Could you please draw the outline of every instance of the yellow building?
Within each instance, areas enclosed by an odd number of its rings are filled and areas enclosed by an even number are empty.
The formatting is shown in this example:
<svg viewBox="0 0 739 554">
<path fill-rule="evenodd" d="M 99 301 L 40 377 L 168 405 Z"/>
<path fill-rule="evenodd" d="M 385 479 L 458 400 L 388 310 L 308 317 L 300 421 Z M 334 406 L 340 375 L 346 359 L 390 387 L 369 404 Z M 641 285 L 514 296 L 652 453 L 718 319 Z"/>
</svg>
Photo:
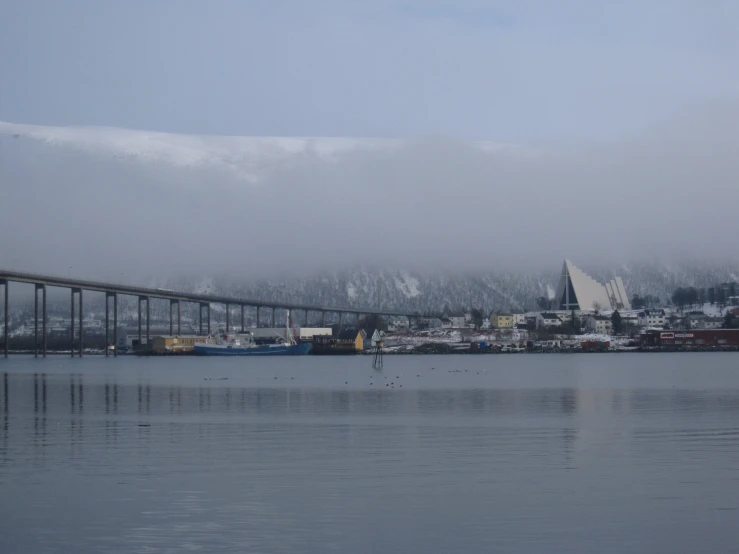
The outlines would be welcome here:
<svg viewBox="0 0 739 554">
<path fill-rule="evenodd" d="M 490 317 L 491 326 L 494 328 L 501 328 L 499 329 L 512 328 L 514 325 L 514 319 L 512 314 L 497 314 L 493 313 Z"/>
<path fill-rule="evenodd" d="M 195 343 L 205 341 L 205 337 L 193 336 L 156 336 L 152 338 L 151 345 L 151 349 L 154 353 L 161 354 L 171 352 L 177 352 L 192 351 Z"/>
<path fill-rule="evenodd" d="M 360 352 L 364 349 L 364 335 L 362 331 L 357 329 L 342 330 L 337 337 L 325 336 L 314 336 L 312 354 L 352 354 Z"/>
</svg>

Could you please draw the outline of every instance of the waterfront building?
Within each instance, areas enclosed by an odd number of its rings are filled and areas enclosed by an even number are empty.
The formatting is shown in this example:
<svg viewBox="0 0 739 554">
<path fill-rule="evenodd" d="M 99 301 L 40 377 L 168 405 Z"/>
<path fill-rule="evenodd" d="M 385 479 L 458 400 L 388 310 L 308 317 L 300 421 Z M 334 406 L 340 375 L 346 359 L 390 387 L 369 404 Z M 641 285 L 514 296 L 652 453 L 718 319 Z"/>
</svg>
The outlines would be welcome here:
<svg viewBox="0 0 739 554">
<path fill-rule="evenodd" d="M 586 330 L 591 333 L 608 334 L 612 333 L 612 323 L 610 318 L 606 316 L 593 314 L 587 316 L 585 323 Z"/>
<path fill-rule="evenodd" d="M 492 327 L 500 329 L 513 328 L 514 326 L 514 318 L 512 314 L 497 314 L 493 313 L 490 317 L 490 320 Z"/>
<path fill-rule="evenodd" d="M 555 299 L 557 309 L 567 311 L 574 310 L 578 311 L 619 310 L 631 310 L 630 303 L 621 278 L 617 277 L 604 285 L 600 283 L 575 266 L 570 260 L 564 260 L 561 276 L 556 292 Z"/>
<path fill-rule="evenodd" d="M 537 313 L 536 326 L 537 328 L 546 327 L 560 327 L 562 324 L 562 319 L 559 318 L 557 314 L 553 313 L 543 312 L 538 314 Z"/>
</svg>

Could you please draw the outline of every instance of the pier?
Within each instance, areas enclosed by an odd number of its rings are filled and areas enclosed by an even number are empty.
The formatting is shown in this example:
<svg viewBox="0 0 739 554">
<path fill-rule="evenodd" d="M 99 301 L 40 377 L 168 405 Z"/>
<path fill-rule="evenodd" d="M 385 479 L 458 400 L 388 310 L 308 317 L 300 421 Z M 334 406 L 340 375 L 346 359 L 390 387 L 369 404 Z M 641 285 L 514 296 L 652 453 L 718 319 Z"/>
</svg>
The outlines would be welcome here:
<svg viewBox="0 0 739 554">
<path fill-rule="evenodd" d="M 4 300 L 4 327 L 3 340 L 4 358 L 9 356 L 9 315 L 10 283 L 26 283 L 34 286 L 34 356 L 47 356 L 47 287 L 65 288 L 70 290 L 70 310 L 71 322 L 70 339 L 72 356 L 83 356 L 83 292 L 97 292 L 105 294 L 105 329 L 106 357 L 108 357 L 112 323 L 113 355 L 118 356 L 118 300 L 120 295 L 138 297 L 138 328 L 139 340 L 145 337 L 148 343 L 150 339 L 151 299 L 169 301 L 169 322 L 170 334 L 181 334 L 181 306 L 184 301 L 199 305 L 199 335 L 211 334 L 211 304 L 223 304 L 226 309 L 226 332 L 232 328 L 231 312 L 234 307 L 238 307 L 240 312 L 239 330 L 245 331 L 245 307 L 256 308 L 257 327 L 263 310 L 268 310 L 272 326 L 276 327 L 276 311 L 280 309 L 304 313 L 306 325 L 311 312 L 321 314 L 321 324 L 325 325 L 327 313 L 338 314 L 340 324 L 344 323 L 344 315 L 353 315 L 358 324 L 362 315 L 418 317 L 420 315 L 394 311 L 388 311 L 369 308 L 360 309 L 303 304 L 295 304 L 254 299 L 190 293 L 158 288 L 149 288 L 115 283 L 67 278 L 55 276 L 0 270 L 0 284 L 3 288 Z M 75 327 L 75 314 L 78 310 L 78 321 Z M 79 338 L 75 350 L 75 335 Z"/>
</svg>

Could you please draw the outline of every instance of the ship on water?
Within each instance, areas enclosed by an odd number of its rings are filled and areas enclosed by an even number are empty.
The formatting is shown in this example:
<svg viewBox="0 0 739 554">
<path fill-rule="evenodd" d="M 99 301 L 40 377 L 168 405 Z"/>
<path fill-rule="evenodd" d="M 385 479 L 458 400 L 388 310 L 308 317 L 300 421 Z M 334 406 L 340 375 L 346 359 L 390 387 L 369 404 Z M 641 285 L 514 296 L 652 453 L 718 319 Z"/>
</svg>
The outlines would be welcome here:
<svg viewBox="0 0 739 554">
<path fill-rule="evenodd" d="M 193 347 L 195 355 L 214 356 L 265 356 L 288 355 L 305 355 L 309 353 L 311 348 L 311 343 L 300 343 L 296 340 L 295 335 L 290 326 L 290 314 L 288 310 L 286 321 L 285 337 L 277 337 L 272 344 L 260 344 L 255 341 L 251 332 L 222 336 L 213 339 L 209 338 L 204 342 L 196 342 Z"/>
</svg>

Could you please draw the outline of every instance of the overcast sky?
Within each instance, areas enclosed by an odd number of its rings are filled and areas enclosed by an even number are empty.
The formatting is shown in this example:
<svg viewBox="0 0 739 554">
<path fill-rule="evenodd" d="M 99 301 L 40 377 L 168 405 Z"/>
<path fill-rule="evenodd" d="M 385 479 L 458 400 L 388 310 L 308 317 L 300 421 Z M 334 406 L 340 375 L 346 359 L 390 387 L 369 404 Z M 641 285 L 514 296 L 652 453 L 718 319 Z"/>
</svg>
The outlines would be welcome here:
<svg viewBox="0 0 739 554">
<path fill-rule="evenodd" d="M 731 0 L 682 1 L 672 0 L 597 2 L 590 0 L 371 0 L 197 0 L 0 0 L 0 120 L 47 125 L 101 125 L 185 133 L 298 136 L 372 136 L 401 137 L 431 134 L 522 143 L 618 139 L 639 132 L 689 106 L 735 97 L 739 89 L 739 3 Z"/>
<path fill-rule="evenodd" d="M 736 259 L 739 152 L 739 2 L 649 2 L 426 0 L 354 2 L 346 0 L 284 1 L 0 1 L 0 120 L 47 126 L 109 126 L 188 134 L 298 136 L 374 136 L 409 139 L 390 151 L 361 147 L 328 159 L 317 149 L 292 151 L 295 141 L 253 141 L 112 130 L 46 129 L 0 124 L 0 238 L 0 265 L 63 274 L 72 265 L 79 274 L 104 271 L 118 276 L 132 266 L 156 275 L 171 273 L 250 275 L 321 270 L 359 263 L 415 268 L 508 270 L 528 266 L 558 268 L 564 256 L 582 264 L 668 256 Z M 514 144 L 513 149 L 481 150 L 472 140 Z M 262 174 L 255 184 L 233 169 Z M 277 143 L 291 152 L 286 158 L 274 158 Z"/>
</svg>

